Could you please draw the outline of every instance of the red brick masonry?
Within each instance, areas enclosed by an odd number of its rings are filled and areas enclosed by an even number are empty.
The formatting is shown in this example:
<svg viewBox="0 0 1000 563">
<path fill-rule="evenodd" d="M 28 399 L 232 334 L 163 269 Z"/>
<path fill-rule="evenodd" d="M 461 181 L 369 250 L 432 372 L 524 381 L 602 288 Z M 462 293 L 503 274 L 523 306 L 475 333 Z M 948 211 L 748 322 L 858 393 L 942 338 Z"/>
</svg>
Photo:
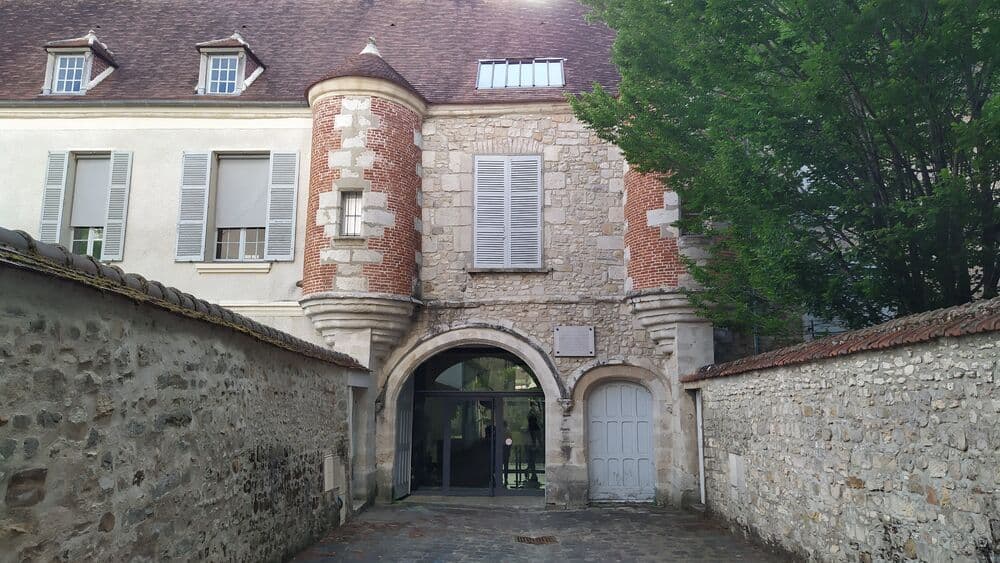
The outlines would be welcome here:
<svg viewBox="0 0 1000 563">
<path fill-rule="evenodd" d="M 659 175 L 644 174 L 631 170 L 626 173 L 624 180 L 626 194 L 626 202 L 624 212 L 628 226 L 624 236 L 624 243 L 629 252 L 629 258 L 627 264 L 627 274 L 632 280 L 632 290 L 636 291 L 653 288 L 670 288 L 678 286 L 678 278 L 685 270 L 680 258 L 676 238 L 661 238 L 660 226 L 649 226 L 647 222 L 647 211 L 664 208 L 664 186 Z"/>
<path fill-rule="evenodd" d="M 334 129 L 335 116 L 341 112 L 341 97 L 328 97 L 317 101 L 312 109 L 313 119 L 310 167 L 309 192 L 306 221 L 302 290 L 304 295 L 332 290 L 334 277 L 336 273 L 336 264 L 320 264 L 320 251 L 330 246 L 330 239 L 326 236 L 323 225 L 316 225 L 316 215 L 319 208 L 319 198 L 321 193 L 332 191 L 335 180 L 339 179 L 339 170 L 328 167 L 328 151 L 341 149 L 341 137 L 339 131 Z"/>
<path fill-rule="evenodd" d="M 421 130 L 421 117 L 405 106 L 379 98 L 372 97 L 371 112 L 380 118 L 380 128 L 369 130 L 366 145 L 375 155 L 373 167 L 364 172 L 364 178 L 371 181 L 371 191 L 387 193 L 387 210 L 395 215 L 395 225 L 384 229 L 384 236 L 368 238 L 367 249 L 382 253 L 382 262 L 375 264 L 363 264 L 362 273 L 367 280 L 369 292 L 408 296 L 412 295 L 417 277 L 416 253 L 421 249 L 421 235 L 415 228 L 415 220 L 422 215 L 417 202 L 417 194 L 421 186 L 421 178 L 417 176 L 416 167 L 421 159 L 420 149 L 414 143 L 414 131 Z"/>
<path fill-rule="evenodd" d="M 816 360 L 849 355 L 860 352 L 884 349 L 928 341 L 942 337 L 955 337 L 995 331 L 1000 331 L 1000 297 L 918 314 L 900 318 L 875 326 L 831 336 L 810 342 L 788 347 L 722 364 L 704 367 L 694 373 L 681 377 L 681 382 L 685 383 L 740 374 L 752 371 L 804 363 Z"/>
</svg>

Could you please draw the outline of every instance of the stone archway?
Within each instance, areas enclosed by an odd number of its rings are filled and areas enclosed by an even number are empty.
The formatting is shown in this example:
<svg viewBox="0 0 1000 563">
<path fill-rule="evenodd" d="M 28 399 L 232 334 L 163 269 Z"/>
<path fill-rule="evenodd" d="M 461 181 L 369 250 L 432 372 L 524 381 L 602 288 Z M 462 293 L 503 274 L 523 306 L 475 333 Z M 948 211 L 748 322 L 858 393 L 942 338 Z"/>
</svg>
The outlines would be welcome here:
<svg viewBox="0 0 1000 563">
<path fill-rule="evenodd" d="M 466 325 L 421 338 L 398 350 L 388 359 L 380 386 L 380 397 L 376 417 L 376 459 L 379 495 L 385 501 L 393 498 L 393 477 L 395 470 L 397 439 L 397 417 L 399 413 L 400 400 L 415 369 L 434 355 L 452 348 L 475 345 L 496 347 L 507 351 L 521 359 L 532 371 L 545 396 L 545 463 L 547 475 L 555 471 L 560 459 L 560 422 L 563 415 L 563 405 L 569 394 L 558 376 L 552 360 L 539 344 L 513 330 L 495 326 Z M 546 500 L 551 500 L 552 488 L 546 490 Z"/>
</svg>

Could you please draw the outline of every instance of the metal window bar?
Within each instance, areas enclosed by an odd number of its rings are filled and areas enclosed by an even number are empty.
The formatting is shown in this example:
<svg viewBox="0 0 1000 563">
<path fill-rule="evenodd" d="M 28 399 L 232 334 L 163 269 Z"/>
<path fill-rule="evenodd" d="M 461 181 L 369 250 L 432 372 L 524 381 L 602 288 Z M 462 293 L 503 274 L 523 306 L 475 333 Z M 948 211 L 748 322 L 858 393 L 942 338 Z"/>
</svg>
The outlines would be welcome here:
<svg viewBox="0 0 1000 563">
<path fill-rule="evenodd" d="M 361 236 L 361 231 L 362 217 L 361 192 L 343 192 L 341 195 L 341 207 L 342 211 L 341 224 L 341 236 Z"/>
</svg>

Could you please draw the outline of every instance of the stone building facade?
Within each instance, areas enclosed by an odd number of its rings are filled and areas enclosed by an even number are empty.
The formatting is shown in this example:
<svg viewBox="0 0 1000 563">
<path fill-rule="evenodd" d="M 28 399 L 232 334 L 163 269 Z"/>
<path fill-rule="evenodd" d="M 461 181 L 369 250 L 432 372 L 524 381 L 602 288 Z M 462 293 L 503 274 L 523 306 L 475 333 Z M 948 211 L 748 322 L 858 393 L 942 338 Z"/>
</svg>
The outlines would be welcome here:
<svg viewBox="0 0 1000 563">
<path fill-rule="evenodd" d="M 304 339 L 350 355 L 372 371 L 348 383 L 352 496 L 356 506 L 375 496 L 388 500 L 412 493 L 536 494 L 552 504 L 577 505 L 593 500 L 680 502 L 697 497 L 697 446 L 690 431 L 695 407 L 677 377 L 712 362 L 712 326 L 695 316 L 679 291 L 688 285 L 680 256 L 697 246 L 671 228 L 680 204 L 659 179 L 629 169 L 618 148 L 600 139 L 573 115 L 564 96 L 618 80 L 608 58 L 613 35 L 606 27 L 585 22 L 585 8 L 568 0 L 523 8 L 504 1 L 465 7 L 446 2 L 381 4 L 366 11 L 347 2 L 338 13 L 358 24 L 346 31 L 316 6 L 304 2 L 254 32 L 261 15 L 248 6 L 232 7 L 249 27 L 222 40 L 223 30 L 190 28 L 191 54 L 172 44 L 138 50 L 145 39 L 122 27 L 107 25 L 75 49 L 99 49 L 113 65 L 107 77 L 73 96 L 34 92 L 45 66 L 26 54 L 5 67 L 13 78 L 0 88 L 0 185 L 13 186 L 11 204 L 0 210 L 0 224 L 92 252 L 96 225 L 79 225 L 74 217 L 74 163 L 114 151 L 127 205 L 99 221 L 109 242 L 124 250 L 110 261 L 159 279 Z M 228 169 L 247 170 L 269 160 L 259 223 L 239 223 L 253 211 L 227 209 Z M 13 35 L 12 44 L 47 48 L 56 64 L 73 53 L 51 27 L 41 22 Z M 237 77 L 226 83 L 211 69 L 231 55 Z M 145 56 L 170 61 L 163 76 L 146 75 Z M 172 26 L 177 15 L 138 11 L 117 17 L 147 17 Z M 529 33 L 540 22 L 559 22 L 560 34 Z M 35 15 L 17 3 L 8 13 L 30 24 Z"/>
</svg>

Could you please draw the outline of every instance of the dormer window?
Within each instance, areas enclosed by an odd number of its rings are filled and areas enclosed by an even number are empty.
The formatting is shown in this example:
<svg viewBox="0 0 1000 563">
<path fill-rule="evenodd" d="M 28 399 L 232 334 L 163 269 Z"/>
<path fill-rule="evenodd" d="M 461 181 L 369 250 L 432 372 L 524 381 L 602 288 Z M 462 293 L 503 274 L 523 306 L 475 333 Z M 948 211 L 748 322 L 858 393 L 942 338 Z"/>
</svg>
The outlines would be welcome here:
<svg viewBox="0 0 1000 563">
<path fill-rule="evenodd" d="M 238 95 L 249 88 L 266 68 L 250 49 L 249 45 L 237 31 L 229 37 L 197 44 L 197 47 L 201 54 L 200 72 L 196 93 L 204 95 Z"/>
<path fill-rule="evenodd" d="M 230 55 L 211 55 L 208 57 L 209 63 L 209 73 L 207 93 L 214 94 L 231 94 L 237 91 L 237 73 L 239 65 L 239 56 L 235 54 Z"/>
<path fill-rule="evenodd" d="M 538 58 L 534 59 L 493 59 L 480 61 L 477 82 L 477 89 L 522 88 L 555 87 L 564 87 L 563 59 L 553 58 Z"/>
<path fill-rule="evenodd" d="M 86 65 L 86 57 L 82 54 L 64 55 L 56 55 L 55 59 L 56 63 L 56 67 L 52 92 L 57 94 L 70 93 L 80 93 L 83 89 L 85 84 L 84 79 L 84 72 Z"/>
<path fill-rule="evenodd" d="M 48 95 L 82 95 L 96 86 L 115 70 L 117 66 L 110 51 L 105 44 L 99 41 L 92 30 L 86 36 L 76 38 L 49 42 L 45 46 L 48 56 L 42 93 Z"/>
</svg>

